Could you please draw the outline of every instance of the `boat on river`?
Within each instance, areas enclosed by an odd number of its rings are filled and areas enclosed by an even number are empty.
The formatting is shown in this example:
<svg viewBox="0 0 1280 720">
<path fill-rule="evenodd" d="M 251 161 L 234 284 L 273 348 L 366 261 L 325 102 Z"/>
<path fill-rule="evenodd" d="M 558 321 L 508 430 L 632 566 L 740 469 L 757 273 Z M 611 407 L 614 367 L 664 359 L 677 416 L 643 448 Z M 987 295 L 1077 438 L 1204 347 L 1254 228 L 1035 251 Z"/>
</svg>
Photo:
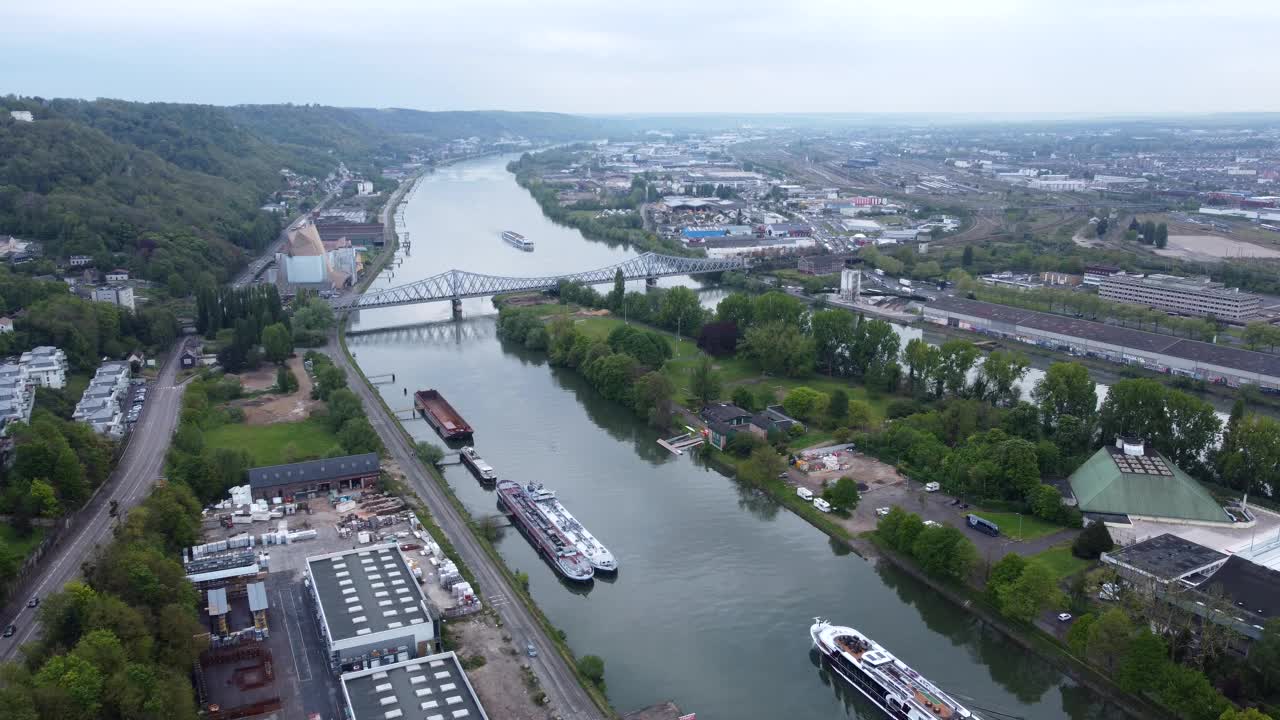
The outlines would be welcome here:
<svg viewBox="0 0 1280 720">
<path fill-rule="evenodd" d="M 483 482 L 495 482 L 497 479 L 497 472 L 484 460 L 479 455 L 473 447 L 468 446 L 461 448 L 460 453 L 461 462 L 469 467 L 476 476 Z"/>
<path fill-rule="evenodd" d="M 596 572 L 612 573 L 618 571 L 618 564 L 612 553 L 589 532 L 563 505 L 553 491 L 547 489 L 540 484 L 531 483 L 526 487 L 526 491 L 549 520 L 574 543 L 578 550 L 586 556 Z"/>
<path fill-rule="evenodd" d="M 820 618 L 815 618 L 810 630 L 812 642 L 832 669 L 893 720 L 946 720 L 978 718 L 950 696 L 874 641 L 853 628 L 833 625 Z"/>
<path fill-rule="evenodd" d="M 430 389 L 416 391 L 414 397 L 415 408 L 442 437 L 447 440 L 465 440 L 472 437 L 473 429 L 441 394 L 438 390 Z"/>
<path fill-rule="evenodd" d="M 522 250 L 531 251 L 534 249 L 534 242 L 516 231 L 505 230 L 501 234 L 502 239 L 509 244 Z"/>
<path fill-rule="evenodd" d="M 523 486 L 511 480 L 503 480 L 496 483 L 499 502 L 535 548 L 552 566 L 560 574 L 571 581 L 584 582 L 592 580 L 594 573 L 590 560 L 577 548 L 576 544 L 557 527 L 539 508 L 536 502 Z"/>
</svg>

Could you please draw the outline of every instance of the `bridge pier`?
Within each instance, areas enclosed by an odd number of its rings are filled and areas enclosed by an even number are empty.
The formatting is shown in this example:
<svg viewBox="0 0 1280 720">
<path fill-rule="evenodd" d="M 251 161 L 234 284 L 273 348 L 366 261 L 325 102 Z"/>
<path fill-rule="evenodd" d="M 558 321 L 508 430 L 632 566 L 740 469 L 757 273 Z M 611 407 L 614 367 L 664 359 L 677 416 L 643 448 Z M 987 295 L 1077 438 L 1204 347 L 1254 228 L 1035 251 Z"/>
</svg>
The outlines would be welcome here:
<svg viewBox="0 0 1280 720">
<path fill-rule="evenodd" d="M 653 276 L 645 277 L 646 288 L 652 288 L 657 287 L 658 278 Z"/>
<path fill-rule="evenodd" d="M 462 300 L 459 298 L 454 298 L 451 300 L 452 310 L 452 316 L 453 320 L 461 320 L 463 316 L 462 309 Z"/>
</svg>

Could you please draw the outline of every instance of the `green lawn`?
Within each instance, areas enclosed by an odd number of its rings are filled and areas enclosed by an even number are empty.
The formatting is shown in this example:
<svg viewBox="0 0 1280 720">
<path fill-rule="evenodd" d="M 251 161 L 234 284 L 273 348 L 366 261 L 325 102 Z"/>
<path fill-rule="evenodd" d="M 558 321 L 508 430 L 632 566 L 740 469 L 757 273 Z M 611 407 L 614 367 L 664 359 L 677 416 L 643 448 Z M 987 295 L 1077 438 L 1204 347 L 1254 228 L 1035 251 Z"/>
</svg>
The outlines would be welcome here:
<svg viewBox="0 0 1280 720">
<path fill-rule="evenodd" d="M 1016 513 L 1010 512 L 998 512 L 979 510 L 972 510 L 973 514 L 996 524 L 1000 529 L 1001 534 L 1015 540 L 1027 540 L 1042 537 L 1066 529 L 1062 526 L 1053 524 L 1026 513 L 1020 516 Z"/>
<path fill-rule="evenodd" d="M 44 528 L 38 527 L 33 527 L 29 535 L 24 537 L 18 534 L 15 528 L 7 524 L 0 524 L 0 545 L 9 549 L 16 557 L 25 558 L 43 539 L 45 532 Z"/>
<path fill-rule="evenodd" d="M 1093 565 L 1092 561 L 1075 557 L 1071 551 L 1071 543 L 1062 543 L 1031 557 L 1039 560 L 1049 567 L 1060 580 L 1071 576 Z"/>
<path fill-rule="evenodd" d="M 257 465 L 273 465 L 286 463 L 285 450 L 288 445 L 294 446 L 297 456 L 317 458 L 323 456 L 338 440 L 320 421 L 310 419 L 293 423 L 277 423 L 265 425 L 227 424 L 204 433 L 205 446 L 217 448 L 244 449 L 248 451 Z"/>
</svg>

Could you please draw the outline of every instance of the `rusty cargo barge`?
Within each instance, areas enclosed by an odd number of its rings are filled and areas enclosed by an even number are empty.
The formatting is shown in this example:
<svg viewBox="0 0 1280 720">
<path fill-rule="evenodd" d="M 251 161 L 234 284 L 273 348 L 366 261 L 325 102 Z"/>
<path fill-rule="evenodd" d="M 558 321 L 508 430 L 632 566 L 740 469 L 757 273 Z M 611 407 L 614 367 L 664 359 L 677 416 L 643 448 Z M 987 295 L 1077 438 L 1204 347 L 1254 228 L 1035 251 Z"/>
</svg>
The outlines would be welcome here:
<svg viewBox="0 0 1280 720">
<path fill-rule="evenodd" d="M 431 426 L 446 440 L 470 440 L 473 435 L 473 429 L 436 389 L 432 389 L 416 391 L 414 397 L 414 407 Z"/>
</svg>

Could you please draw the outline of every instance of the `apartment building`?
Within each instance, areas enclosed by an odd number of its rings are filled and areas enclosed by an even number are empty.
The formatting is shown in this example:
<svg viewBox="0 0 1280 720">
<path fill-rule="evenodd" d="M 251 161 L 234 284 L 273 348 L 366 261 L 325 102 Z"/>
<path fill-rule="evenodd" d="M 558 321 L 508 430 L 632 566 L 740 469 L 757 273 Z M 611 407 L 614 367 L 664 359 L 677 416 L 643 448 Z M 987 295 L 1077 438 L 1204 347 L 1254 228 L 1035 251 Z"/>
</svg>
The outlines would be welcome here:
<svg viewBox="0 0 1280 720">
<path fill-rule="evenodd" d="M 100 366 L 82 396 L 73 413 L 72 419 L 87 423 L 99 434 L 115 437 L 123 435 L 125 427 L 122 408 L 122 402 L 128 393 L 129 381 L 131 373 L 129 363 L 124 361 L 110 361 Z"/>
<path fill-rule="evenodd" d="M 26 368 L 20 364 L 6 363 L 0 365 L 0 436 L 8 436 L 10 422 L 29 422 L 33 407 L 34 393 Z"/>
<path fill-rule="evenodd" d="M 23 353 L 20 357 L 19 364 L 25 367 L 29 379 L 32 384 L 55 389 L 59 389 L 65 386 L 68 367 L 65 353 L 60 348 L 49 346 L 40 346 Z"/>
<path fill-rule="evenodd" d="M 1211 317 L 1229 321 L 1245 321 L 1257 315 L 1261 306 L 1261 298 L 1208 280 L 1164 275 L 1150 275 L 1145 277 L 1119 274 L 1104 278 L 1100 286 L 1098 295 L 1104 299 L 1131 304 L 1144 305 L 1169 312 L 1185 315 Z"/>
</svg>

